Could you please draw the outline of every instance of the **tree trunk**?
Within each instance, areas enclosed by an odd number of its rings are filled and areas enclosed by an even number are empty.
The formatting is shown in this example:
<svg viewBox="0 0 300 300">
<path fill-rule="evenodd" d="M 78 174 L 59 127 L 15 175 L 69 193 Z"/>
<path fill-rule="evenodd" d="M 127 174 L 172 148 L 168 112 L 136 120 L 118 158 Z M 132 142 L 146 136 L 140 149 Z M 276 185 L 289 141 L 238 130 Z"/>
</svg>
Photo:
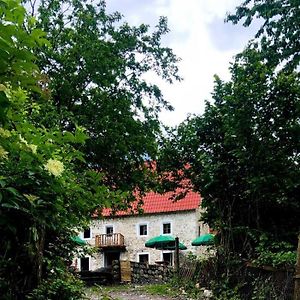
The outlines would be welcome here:
<svg viewBox="0 0 300 300">
<path fill-rule="evenodd" d="M 300 235 L 299 233 L 298 240 L 297 258 L 297 259 L 295 271 L 295 278 L 294 295 L 294 300 L 300 300 Z"/>
<path fill-rule="evenodd" d="M 33 226 L 36 231 L 36 236 L 33 238 L 31 235 L 31 243 L 33 244 L 33 248 L 34 250 L 32 254 L 28 253 L 28 273 L 27 273 L 25 278 L 24 283 L 25 284 L 24 289 L 26 292 L 30 292 L 37 287 L 41 282 L 42 276 L 43 256 L 45 240 L 45 229 L 43 226 L 39 226 L 35 227 Z"/>
</svg>

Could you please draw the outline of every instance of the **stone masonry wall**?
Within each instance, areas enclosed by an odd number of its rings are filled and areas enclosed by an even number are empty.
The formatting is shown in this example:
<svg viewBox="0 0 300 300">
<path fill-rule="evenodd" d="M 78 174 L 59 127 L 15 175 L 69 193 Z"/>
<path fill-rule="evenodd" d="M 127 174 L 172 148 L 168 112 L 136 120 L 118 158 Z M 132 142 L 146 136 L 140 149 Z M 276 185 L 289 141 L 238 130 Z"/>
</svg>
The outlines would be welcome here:
<svg viewBox="0 0 300 300">
<path fill-rule="evenodd" d="M 143 284 L 148 283 L 161 283 L 165 282 L 169 280 L 173 273 L 173 268 L 166 266 L 151 265 L 143 263 L 133 262 L 131 262 L 132 282 L 135 283 Z"/>
<path fill-rule="evenodd" d="M 139 284 L 156 283 L 163 283 L 169 280 L 172 276 L 174 271 L 172 267 L 165 266 L 161 265 L 160 266 L 156 265 L 150 265 L 145 263 L 131 262 L 131 282 Z M 114 261 L 112 267 L 113 273 L 113 277 L 115 282 L 120 280 L 120 265 L 118 261 Z"/>
</svg>

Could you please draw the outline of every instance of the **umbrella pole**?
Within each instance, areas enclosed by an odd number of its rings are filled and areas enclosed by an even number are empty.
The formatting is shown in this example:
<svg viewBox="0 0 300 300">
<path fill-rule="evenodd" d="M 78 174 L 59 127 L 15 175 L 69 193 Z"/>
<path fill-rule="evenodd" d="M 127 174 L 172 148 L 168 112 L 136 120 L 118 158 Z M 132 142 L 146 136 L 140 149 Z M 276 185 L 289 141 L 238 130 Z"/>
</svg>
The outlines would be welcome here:
<svg viewBox="0 0 300 300">
<path fill-rule="evenodd" d="M 175 239 L 175 258 L 174 256 L 175 262 L 174 260 L 175 272 L 178 279 L 179 277 L 179 239 L 177 236 Z"/>
</svg>

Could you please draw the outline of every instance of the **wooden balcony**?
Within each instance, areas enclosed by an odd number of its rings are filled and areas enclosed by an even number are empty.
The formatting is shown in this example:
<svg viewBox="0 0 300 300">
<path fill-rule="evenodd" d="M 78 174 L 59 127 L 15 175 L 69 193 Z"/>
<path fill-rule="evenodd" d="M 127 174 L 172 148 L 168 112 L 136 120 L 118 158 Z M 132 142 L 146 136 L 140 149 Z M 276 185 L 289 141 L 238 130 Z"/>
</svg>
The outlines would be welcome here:
<svg viewBox="0 0 300 300">
<path fill-rule="evenodd" d="M 121 248 L 119 249 L 125 248 L 124 237 L 122 234 L 118 233 L 115 233 L 111 234 L 104 234 L 96 235 L 95 240 L 95 246 L 103 249 L 103 250 L 107 248 Z"/>
</svg>

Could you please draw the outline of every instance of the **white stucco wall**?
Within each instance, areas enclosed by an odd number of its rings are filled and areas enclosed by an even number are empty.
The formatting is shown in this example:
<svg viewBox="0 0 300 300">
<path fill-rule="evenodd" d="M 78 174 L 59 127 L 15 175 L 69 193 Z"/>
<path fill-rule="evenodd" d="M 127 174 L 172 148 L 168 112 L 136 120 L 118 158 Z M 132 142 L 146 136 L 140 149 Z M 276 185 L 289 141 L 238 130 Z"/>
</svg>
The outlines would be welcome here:
<svg viewBox="0 0 300 300">
<path fill-rule="evenodd" d="M 171 235 L 175 237 L 179 237 L 179 241 L 186 245 L 188 249 L 180 252 L 188 254 L 190 252 L 197 255 L 203 255 L 207 247 L 197 247 L 191 246 L 191 241 L 197 237 L 199 233 L 199 225 L 201 234 L 208 233 L 208 227 L 198 221 L 200 217 L 200 213 L 198 209 L 192 211 L 174 212 L 170 213 L 156 214 L 150 214 L 134 216 L 120 217 L 100 219 L 96 219 L 92 222 L 91 227 L 92 238 L 88 241 L 91 245 L 95 245 L 95 236 L 99 234 L 106 234 L 106 225 L 112 225 L 114 229 L 113 233 L 121 233 L 125 239 L 126 251 L 121 253 L 120 259 L 125 260 L 138 261 L 138 254 L 149 253 L 149 263 L 153 264 L 157 261 L 162 261 L 162 251 L 145 247 L 144 245 L 146 241 L 155 236 L 162 234 L 162 224 L 166 222 L 171 222 Z M 100 251 L 91 258 L 90 265 L 91 271 L 104 266 L 104 254 Z M 139 224 L 148 224 L 148 236 L 139 236 Z M 167 252 L 171 251 L 163 251 Z"/>
</svg>

